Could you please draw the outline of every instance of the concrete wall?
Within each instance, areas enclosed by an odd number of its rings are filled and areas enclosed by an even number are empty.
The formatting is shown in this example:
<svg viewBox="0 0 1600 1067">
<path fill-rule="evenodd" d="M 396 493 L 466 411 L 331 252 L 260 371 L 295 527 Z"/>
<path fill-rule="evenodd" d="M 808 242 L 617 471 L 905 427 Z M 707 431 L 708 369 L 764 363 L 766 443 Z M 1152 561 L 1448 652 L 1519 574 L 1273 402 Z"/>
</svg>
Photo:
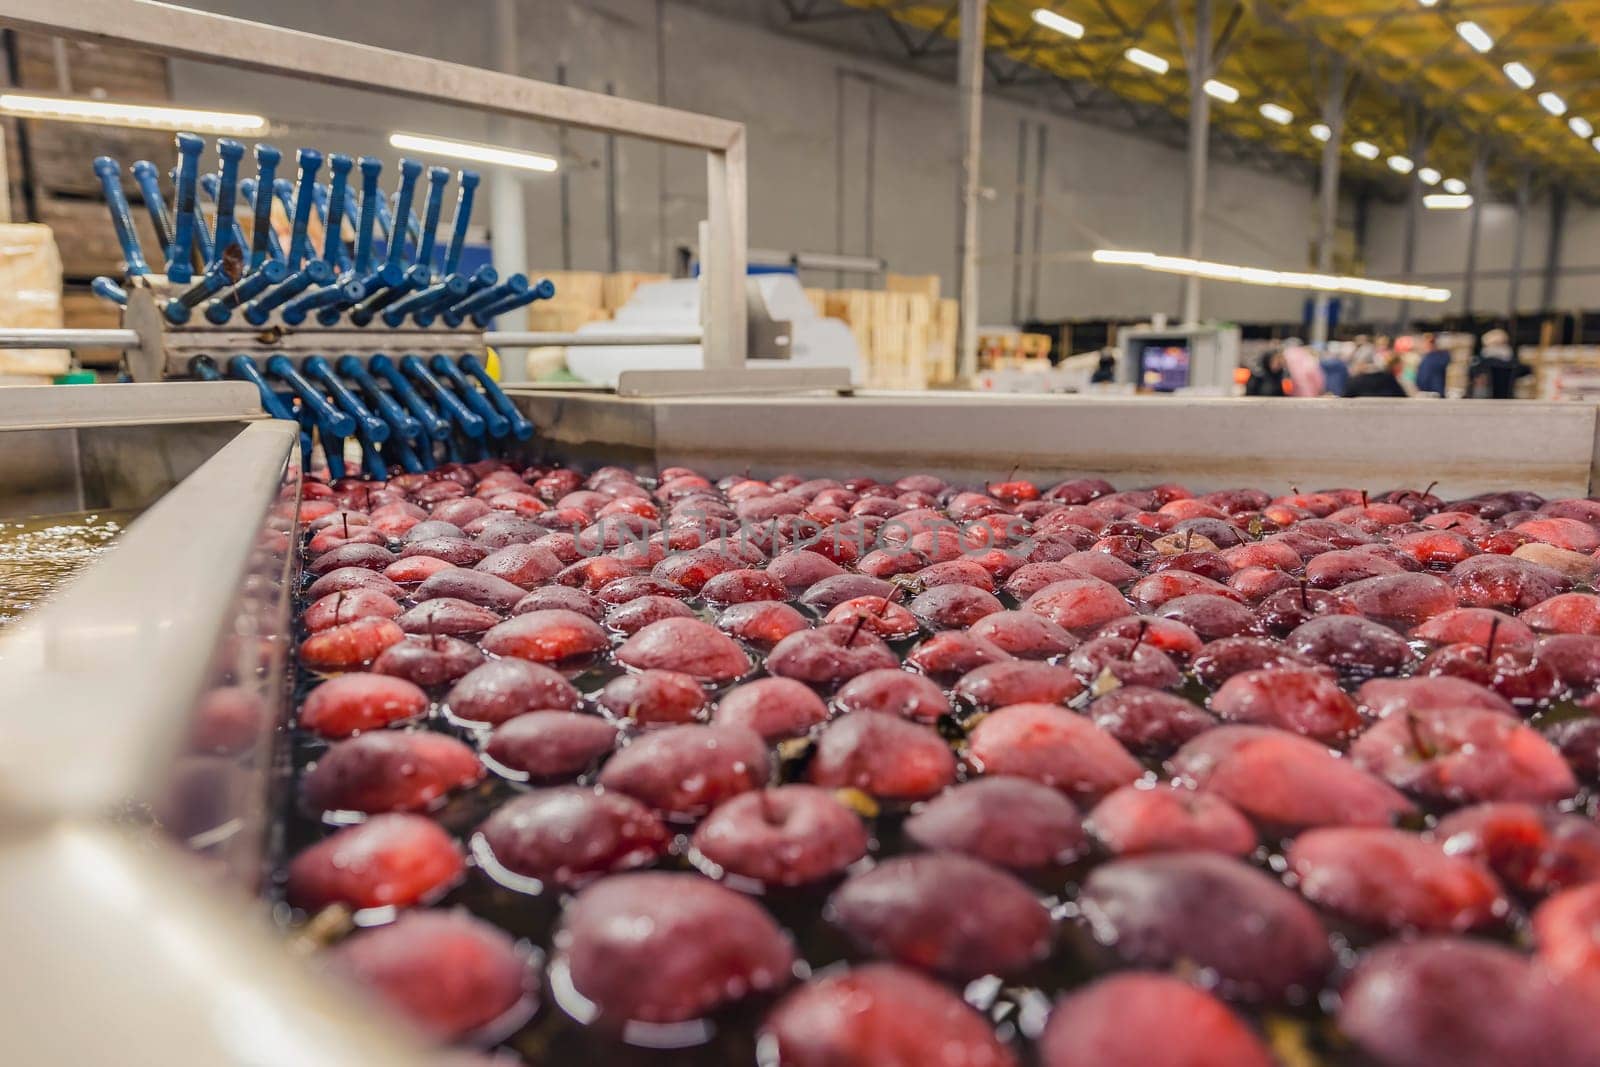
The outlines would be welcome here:
<svg viewBox="0 0 1600 1067">
<path fill-rule="evenodd" d="M 1442 307 L 1451 314 L 1465 311 L 1464 274 L 1470 236 L 1470 211 L 1422 211 L 1419 218 L 1415 264 L 1422 281 L 1452 289 L 1455 297 Z M 1478 276 L 1472 310 L 1479 314 L 1507 314 L 1512 312 L 1509 273 L 1513 263 L 1517 229 L 1516 203 L 1490 200 L 1482 206 L 1478 252 Z M 1569 200 L 1562 240 L 1561 268 L 1554 294 L 1555 309 L 1600 308 L 1600 270 L 1587 274 L 1600 265 L 1600 259 L 1592 251 L 1600 237 L 1600 213 Z M 1530 312 L 1540 309 L 1551 224 L 1551 205 L 1547 195 L 1533 197 L 1523 227 L 1522 274 L 1515 311 Z M 1368 269 L 1374 276 L 1401 278 L 1406 207 L 1396 204 L 1374 204 L 1368 222 Z"/>
<path fill-rule="evenodd" d="M 750 128 L 750 241 L 754 247 L 877 254 L 900 273 L 940 273 L 947 294 L 954 292 L 957 152 L 953 87 L 780 34 L 762 22 L 771 17 L 770 0 L 520 0 L 520 74 L 596 89 L 745 121 Z M 1180 284 L 1176 278 L 1087 263 L 1088 251 L 1104 246 L 1179 252 L 1184 193 L 1184 155 L 1151 142 L 990 98 L 985 110 L 982 313 L 985 322 L 1012 321 L 1014 307 L 1046 319 L 1132 316 L 1178 309 Z M 369 93 L 334 93 L 295 82 L 182 62 L 173 72 L 177 93 L 184 102 L 259 109 L 291 128 L 279 142 L 306 141 L 392 157 L 382 140 L 393 128 L 479 139 L 489 136 L 484 119 L 468 112 L 423 107 Z M 277 24 L 476 65 L 491 64 L 490 8 L 486 0 L 387 0 L 381 6 L 352 0 L 276 0 L 269 15 Z M 691 242 L 704 205 L 704 166 L 694 153 L 625 140 L 617 143 L 617 268 L 667 269 L 674 245 Z M 530 263 L 549 268 L 610 268 L 605 196 L 605 138 L 525 123 L 514 134 L 525 148 L 560 152 L 567 161 L 569 255 L 563 260 L 560 178 L 535 176 L 525 181 Z M 1294 269 L 1306 267 L 1314 217 L 1313 191 L 1301 182 L 1221 164 L 1214 165 L 1204 250 L 1209 259 Z M 1018 139 L 1028 139 L 1025 185 L 1031 185 L 1039 127 L 1047 139 L 1040 235 L 1043 264 L 1036 301 L 1024 268 L 1021 293 L 1013 293 L 1013 248 L 1020 205 L 1025 247 L 1032 247 L 1033 209 L 1018 187 Z M 1206 315 L 1247 321 L 1299 319 L 1303 295 L 1218 283 L 1205 288 Z M 1430 212 L 1423 228 L 1418 271 L 1460 271 L 1465 217 Z M 1398 272 L 1398 209 L 1379 205 L 1368 226 L 1371 272 L 1386 277 Z M 1494 206 L 1484 216 L 1484 269 L 1509 266 L 1509 213 Z M 1562 299 L 1600 303 L 1599 277 L 1562 285 Z M 239 0 L 195 0 L 196 7 L 261 18 L 261 6 Z M 1568 256 L 1581 259 L 1585 234 L 1600 220 L 1574 212 Z M 1543 260 L 1543 230 L 1531 229 L 1525 261 L 1536 269 Z M 1485 282 L 1479 304 L 1504 303 L 1504 283 Z M 829 275 L 807 278 L 808 285 L 852 284 Z M 1524 302 L 1537 300 L 1537 277 L 1524 283 Z"/>
</svg>

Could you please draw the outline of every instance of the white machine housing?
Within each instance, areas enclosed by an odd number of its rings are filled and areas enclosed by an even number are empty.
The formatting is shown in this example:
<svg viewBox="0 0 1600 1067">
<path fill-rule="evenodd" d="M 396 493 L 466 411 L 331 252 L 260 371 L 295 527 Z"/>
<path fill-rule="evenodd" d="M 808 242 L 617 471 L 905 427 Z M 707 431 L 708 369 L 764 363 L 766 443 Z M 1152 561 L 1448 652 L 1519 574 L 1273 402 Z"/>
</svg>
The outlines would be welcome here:
<svg viewBox="0 0 1600 1067">
<path fill-rule="evenodd" d="M 1170 325 L 1163 327 L 1137 327 L 1121 331 L 1118 336 L 1120 351 L 1119 377 L 1137 388 L 1165 392 L 1182 392 L 1192 395 L 1232 395 L 1234 391 L 1234 373 L 1239 364 L 1241 332 L 1237 327 L 1222 325 Z M 1185 382 L 1177 384 L 1176 367 L 1163 368 L 1146 366 L 1154 350 L 1162 350 L 1176 362 L 1181 352 L 1186 360 Z"/>
</svg>

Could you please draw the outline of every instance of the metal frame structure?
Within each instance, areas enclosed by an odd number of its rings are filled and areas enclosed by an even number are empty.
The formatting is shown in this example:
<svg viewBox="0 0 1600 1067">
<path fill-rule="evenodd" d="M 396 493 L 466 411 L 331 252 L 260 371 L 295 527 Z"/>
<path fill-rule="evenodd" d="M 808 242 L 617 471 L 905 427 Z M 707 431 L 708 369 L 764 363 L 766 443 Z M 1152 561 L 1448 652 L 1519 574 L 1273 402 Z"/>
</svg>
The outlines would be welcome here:
<svg viewBox="0 0 1600 1067">
<path fill-rule="evenodd" d="M 306 79 L 317 83 L 369 91 L 376 89 L 419 100 L 701 150 L 707 157 L 707 220 L 702 247 L 702 370 L 641 371 L 619 386 L 628 392 L 657 387 L 673 393 L 841 387 L 840 376 L 823 369 L 750 370 L 745 364 L 748 353 L 746 285 L 748 223 L 747 144 L 743 123 L 311 34 L 147 0 L 0 0 L 0 26 L 130 47 L 172 57 Z"/>
<path fill-rule="evenodd" d="M 261 876 L 261 828 L 271 763 L 258 753 L 245 766 L 195 752 L 189 741 L 206 693 L 253 684 L 264 702 L 256 742 L 270 748 L 271 728 L 287 714 L 288 599 L 294 586 L 286 532 L 295 512 L 295 432 L 290 424 L 241 415 L 254 396 L 244 383 L 163 383 L 10 390 L 29 414 L 13 424 L 23 439 L 45 424 L 62 433 L 108 404 L 132 428 L 193 439 L 196 420 L 234 421 L 213 456 L 164 473 L 176 484 L 71 586 L 0 638 L 0 688 L 10 699 L 0 719 L 0 938 L 25 965 L 0 1000 L 0 1022 L 16 1063 L 159 1063 L 167 1067 L 232 1067 L 259 1063 L 419 1065 L 435 1060 L 408 1045 L 403 1027 L 317 974 L 267 922 L 261 902 L 237 887 Z M 738 397 L 650 400 L 513 387 L 510 395 L 542 426 L 547 453 L 577 463 L 691 464 L 709 474 L 798 470 L 894 477 L 916 469 L 979 483 L 1008 468 L 1030 479 L 1109 474 L 1123 484 L 1178 477 L 1199 490 L 1249 482 L 1276 489 L 1301 482 L 1363 484 L 1378 471 L 1388 484 L 1419 485 L 1436 480 L 1447 495 L 1516 483 L 1551 495 L 1583 495 L 1595 488 L 1600 409 L 1576 404 L 1367 401 L 1297 401 L 1003 397 L 988 394 Z M 193 854 L 131 819 L 106 821 L 107 808 L 131 795 L 182 825 L 182 808 L 161 798 L 221 764 L 241 771 L 228 796 L 246 805 L 208 834 L 187 834 Z M 161 454 L 123 443 L 114 456 L 127 467 L 160 465 Z M 0 448 L 0 485 L 27 458 Z"/>
</svg>

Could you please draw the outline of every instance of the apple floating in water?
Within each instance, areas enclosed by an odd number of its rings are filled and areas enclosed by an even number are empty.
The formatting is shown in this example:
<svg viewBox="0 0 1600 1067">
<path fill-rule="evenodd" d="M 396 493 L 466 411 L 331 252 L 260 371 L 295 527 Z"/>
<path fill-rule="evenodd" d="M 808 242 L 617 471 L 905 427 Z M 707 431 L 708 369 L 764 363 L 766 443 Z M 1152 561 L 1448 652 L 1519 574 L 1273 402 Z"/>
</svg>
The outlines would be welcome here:
<svg viewBox="0 0 1600 1067">
<path fill-rule="evenodd" d="M 1537 1040 L 1588 1063 L 1590 1029 L 1568 994 L 1591 970 L 1600 831 L 1570 805 L 1600 774 L 1600 613 L 1593 592 L 1600 503 L 1508 492 L 1452 501 L 1428 489 L 1198 492 L 1174 483 L 1122 490 L 1091 480 L 809 478 L 801 472 L 715 477 L 483 461 L 377 482 L 309 483 L 302 517 L 295 806 L 314 836 L 298 850 L 288 897 L 305 908 L 406 909 L 398 923 L 356 932 L 327 953 L 431 1033 L 488 1046 L 523 1023 L 540 989 L 585 1021 L 563 1028 L 564 1053 L 603 1060 L 619 1038 L 701 1045 L 800 1065 L 962 1060 L 973 1065 L 1134 1065 L 1190 1054 L 1251 1066 L 1271 1061 L 1249 1019 L 1285 1004 L 1357 1056 L 1402 1063 L 1519 1056 Z M 857 966 L 797 969 L 790 933 L 824 932 Z M 457 903 L 506 920 L 474 887 L 537 907 L 483 940 Z M 1481 977 L 1489 1004 L 1441 1029 L 1427 1022 L 1456 1001 L 1456 971 Z M 1324 920 L 1364 938 L 1352 972 L 1330 966 Z M 1510 897 L 1535 914 L 1528 943 L 1500 950 Z M 411 975 L 445 969 L 472 982 L 470 993 L 425 994 Z M 1036 901 L 1069 882 L 1078 914 L 1054 920 Z M 1181 961 L 1215 980 L 1206 990 L 1148 970 Z M 195 796 L 224 787 L 219 766 L 190 780 Z M 1257 868 L 1270 853 L 1294 876 L 1282 885 Z M 411 917 L 468 919 L 417 935 Z M 1501 1005 L 1521 1003 L 1537 1024 L 1508 1023 Z M 642 944 L 616 941 L 617 924 L 650 934 Z M 970 1008 L 947 984 L 972 976 Z"/>
</svg>

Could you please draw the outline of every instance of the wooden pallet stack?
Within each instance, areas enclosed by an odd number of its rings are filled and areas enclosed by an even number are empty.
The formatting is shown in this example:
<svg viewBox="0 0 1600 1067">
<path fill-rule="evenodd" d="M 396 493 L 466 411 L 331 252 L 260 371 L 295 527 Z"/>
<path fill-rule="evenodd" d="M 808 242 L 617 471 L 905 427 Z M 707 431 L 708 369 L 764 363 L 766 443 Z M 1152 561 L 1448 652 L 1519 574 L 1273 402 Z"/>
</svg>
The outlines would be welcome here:
<svg viewBox="0 0 1600 1067">
<path fill-rule="evenodd" d="M 1049 356 L 1053 340 L 1049 335 L 1016 331 L 1008 331 L 992 334 L 980 334 L 978 340 L 980 369 L 997 370 L 1048 371 L 1051 367 Z"/>
<path fill-rule="evenodd" d="M 1534 368 L 1534 373 L 1517 381 L 1518 396 L 1551 400 L 1574 400 L 1593 403 L 1600 394 L 1600 345 L 1526 345 L 1519 349 L 1520 360 Z"/>
<path fill-rule="evenodd" d="M 863 357 L 866 388 L 917 390 L 953 383 L 956 376 L 956 301 L 939 297 L 939 276 L 905 276 L 889 274 L 885 290 L 807 290 L 808 297 L 821 314 L 844 321 L 850 327 Z"/>
<path fill-rule="evenodd" d="M 90 294 L 88 284 L 96 275 L 120 276 L 121 253 L 109 223 L 100 185 L 89 164 L 96 155 L 108 155 L 127 161 L 139 159 L 166 160 L 172 156 L 172 133 L 36 120 L 4 119 L 11 220 L 41 222 L 53 230 L 62 265 L 64 324 L 70 328 L 109 328 L 118 325 L 117 309 Z M 166 59 L 134 51 L 14 31 L 13 86 L 42 94 L 143 103 L 166 103 L 172 100 Z M 144 248 L 160 247 L 131 176 L 123 179 Z M 80 351 L 77 356 L 86 367 L 115 368 L 122 353 L 110 349 Z"/>
<path fill-rule="evenodd" d="M 557 288 L 554 300 L 539 302 L 528 307 L 528 330 L 571 332 L 590 322 L 608 320 L 629 300 L 640 285 L 668 279 L 668 275 L 642 272 L 621 272 L 609 274 L 591 271 L 534 271 L 529 277 L 548 277 Z"/>
</svg>

